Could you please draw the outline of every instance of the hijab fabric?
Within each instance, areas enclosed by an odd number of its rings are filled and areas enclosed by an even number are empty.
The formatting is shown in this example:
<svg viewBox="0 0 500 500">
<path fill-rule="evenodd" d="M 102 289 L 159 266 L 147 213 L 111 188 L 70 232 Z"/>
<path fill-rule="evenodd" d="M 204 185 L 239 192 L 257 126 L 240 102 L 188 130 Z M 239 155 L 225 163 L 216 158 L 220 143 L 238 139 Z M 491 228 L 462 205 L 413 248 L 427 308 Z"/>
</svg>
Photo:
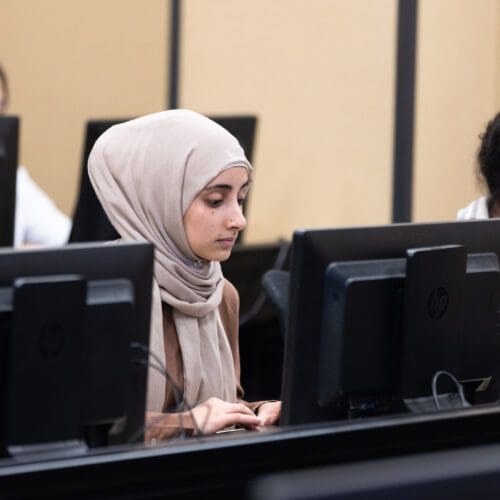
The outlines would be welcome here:
<svg viewBox="0 0 500 500">
<path fill-rule="evenodd" d="M 252 168 L 237 140 L 221 126 L 200 114 L 186 110 L 170 110 L 142 117 L 111 127 L 97 141 L 88 159 L 89 175 L 97 196 L 110 220 L 124 240 L 147 240 L 155 245 L 155 256 L 150 337 L 150 352 L 165 363 L 165 352 L 163 328 L 162 301 L 171 305 L 184 365 L 184 402 L 191 406 L 214 396 L 233 403 L 236 399 L 236 380 L 231 350 L 218 313 L 224 286 L 220 263 L 201 261 L 191 250 L 183 227 L 183 216 L 198 193 L 224 170 L 237 166 Z M 148 387 L 147 408 L 153 411 L 164 411 L 165 378 L 160 372 L 150 366 L 148 373 Z"/>
</svg>

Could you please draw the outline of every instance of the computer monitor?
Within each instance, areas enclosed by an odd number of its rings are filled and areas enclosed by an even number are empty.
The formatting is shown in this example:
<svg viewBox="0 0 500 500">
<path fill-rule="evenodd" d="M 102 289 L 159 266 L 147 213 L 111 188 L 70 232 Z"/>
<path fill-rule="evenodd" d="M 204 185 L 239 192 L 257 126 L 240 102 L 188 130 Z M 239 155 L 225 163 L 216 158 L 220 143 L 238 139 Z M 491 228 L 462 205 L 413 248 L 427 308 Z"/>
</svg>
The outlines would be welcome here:
<svg viewBox="0 0 500 500">
<path fill-rule="evenodd" d="M 130 120 L 126 119 L 89 120 L 86 125 L 84 146 L 81 165 L 80 184 L 77 202 L 73 217 L 73 223 L 69 238 L 70 242 L 104 241 L 118 239 L 119 235 L 110 222 L 100 204 L 94 191 L 88 175 L 87 164 L 89 155 L 98 137 L 112 126 Z M 237 138 L 250 162 L 253 154 L 255 132 L 257 120 L 256 116 L 215 116 L 210 118 L 225 128 Z M 237 240 L 242 241 L 241 234 Z"/>
<path fill-rule="evenodd" d="M 14 241 L 14 226 L 16 194 L 16 180 L 18 161 L 18 151 L 19 121 L 18 117 L 12 116 L 1 116 L 0 119 L 0 246 L 12 246 Z"/>
<path fill-rule="evenodd" d="M 146 391 L 153 256 L 153 246 L 147 242 L 131 242 L 112 245 L 102 243 L 71 245 L 64 247 L 27 250 L 0 250 L 0 334 L 2 417 L 1 437 L 9 454 L 20 454 L 42 450 L 70 450 L 85 440 L 89 447 L 141 439 L 144 421 Z"/>
<path fill-rule="evenodd" d="M 406 258 L 331 263 L 326 270 L 321 331 L 318 388 L 318 404 L 331 412 L 331 418 L 345 418 L 389 413 L 407 408 L 413 411 L 429 411 L 438 408 L 461 407 L 465 402 L 453 395 L 458 389 L 448 375 L 444 374 L 435 389 L 438 399 L 434 401 L 432 381 L 436 373 L 446 371 L 467 387 L 466 404 L 497 400 L 498 353 L 500 349 L 496 327 L 500 299 L 500 273 L 497 255 L 493 253 L 467 255 L 462 245 L 408 249 Z"/>
<path fill-rule="evenodd" d="M 110 127 L 128 120 L 129 119 L 114 119 L 110 120 L 89 120 L 86 125 L 83 151 L 82 155 L 79 192 L 76 207 L 73 216 L 73 220 L 72 227 L 68 241 L 70 242 L 108 241 L 118 239 L 119 235 L 110 222 L 100 204 L 90 181 L 87 168 L 88 158 L 93 147 L 98 138 Z"/>
<path fill-rule="evenodd" d="M 349 301 L 354 310 L 349 313 L 351 318 L 359 308 L 358 324 L 363 324 L 370 314 L 376 315 L 378 321 L 388 322 L 392 319 L 399 327 L 389 331 L 377 327 L 371 329 L 375 336 L 379 336 L 380 342 L 389 343 L 387 350 L 376 350 L 371 353 L 381 361 L 388 358 L 403 359 L 400 369 L 393 363 L 387 368 L 398 374 L 396 385 L 400 386 L 399 376 L 406 377 L 411 361 L 412 349 L 402 344 L 404 326 L 407 334 L 422 316 L 415 306 L 415 302 L 422 293 L 421 284 L 440 276 L 439 267 L 431 265 L 432 273 L 424 272 L 426 263 L 413 266 L 406 261 L 408 250 L 453 245 L 463 246 L 462 255 L 447 255 L 441 260 L 448 266 L 444 276 L 452 277 L 457 265 L 469 255 L 468 270 L 479 270 L 474 275 L 465 277 L 465 268 L 456 287 L 481 287 L 475 280 L 482 279 L 494 281 L 490 296 L 472 297 L 472 304 L 462 306 L 467 309 L 466 322 L 474 324 L 480 316 L 476 312 L 482 300 L 491 301 L 488 319 L 479 330 L 491 320 L 491 311 L 498 307 L 498 294 L 495 290 L 496 263 L 489 257 L 470 257 L 469 254 L 493 253 L 497 258 L 500 254 L 500 239 L 494 236 L 500 233 L 500 220 L 416 224 L 401 224 L 373 227 L 304 230 L 294 233 L 292 248 L 288 328 L 286 337 L 282 394 L 283 406 L 281 422 L 287 425 L 328 420 L 342 415 L 342 409 L 331 404 L 335 397 L 335 388 L 331 388 L 330 399 L 320 401 L 320 387 L 319 366 L 331 363 L 338 363 L 335 369 L 360 360 L 338 360 L 339 352 L 322 353 L 322 338 L 325 309 L 325 281 L 329 264 L 353 261 L 368 261 L 405 258 L 405 265 L 389 269 L 386 281 L 379 275 L 379 282 L 372 291 L 363 290 L 356 303 Z M 370 370 L 377 365 L 367 349 L 364 354 L 366 363 L 357 374 L 359 382 L 370 388 Z M 361 347 L 353 335 L 348 352 L 359 354 Z M 408 272 L 417 277 L 411 280 L 412 285 L 397 283 Z M 327 281 L 326 288 L 331 298 L 336 293 L 342 296 L 342 288 L 335 289 Z M 467 357 L 459 362 L 472 371 L 477 364 Z M 491 332 L 485 349 L 490 349 L 497 339 Z M 375 339 L 368 337 L 371 347 L 381 345 Z M 418 331 L 412 333 L 405 342 L 413 342 Z M 446 364 L 453 367 L 456 350 Z M 414 304 L 403 308 L 405 298 Z M 453 313 L 447 333 L 453 330 Z M 334 316 L 332 321 L 341 321 L 340 315 Z M 472 343 L 475 350 L 482 344 Z M 368 280 L 367 287 L 374 286 Z M 365 333 L 362 327 L 357 333 Z M 323 398 L 326 392 L 323 385 Z"/>
<path fill-rule="evenodd" d="M 230 115 L 224 116 L 217 115 L 208 117 L 229 131 L 238 141 L 243 149 L 248 160 L 251 162 L 253 161 L 253 156 L 257 123 L 257 117 L 254 115 Z"/>
</svg>

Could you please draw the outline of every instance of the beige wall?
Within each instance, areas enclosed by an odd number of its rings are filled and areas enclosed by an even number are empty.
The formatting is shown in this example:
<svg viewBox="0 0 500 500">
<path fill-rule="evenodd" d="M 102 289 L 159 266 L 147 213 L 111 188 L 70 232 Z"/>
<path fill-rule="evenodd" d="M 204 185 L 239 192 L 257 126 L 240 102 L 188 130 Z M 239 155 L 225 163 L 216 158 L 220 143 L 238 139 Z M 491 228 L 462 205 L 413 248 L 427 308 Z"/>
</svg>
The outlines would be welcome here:
<svg viewBox="0 0 500 500">
<path fill-rule="evenodd" d="M 84 122 L 89 118 L 103 118 L 139 115 L 165 108 L 166 94 L 168 3 L 164 0 L 42 0 L 2 0 L 0 24 L 0 58 L 10 76 L 11 96 L 10 113 L 21 115 L 22 123 L 21 162 L 26 165 L 34 178 L 57 202 L 68 215 L 73 211 L 80 169 Z"/>
<path fill-rule="evenodd" d="M 187 0 L 184 9 L 181 98 L 181 105 L 209 114 L 253 112 L 259 117 L 256 155 L 254 159 L 256 174 L 250 202 L 247 241 L 268 241 L 281 237 L 289 238 L 296 227 L 364 224 L 388 222 L 390 215 L 390 190 L 394 84 L 395 0 L 360 0 L 345 2 L 326 0 L 305 1 L 301 0 L 253 0 Z"/>
<path fill-rule="evenodd" d="M 499 0 L 482 0 L 471 2 L 467 0 L 424 0 L 420 2 L 418 42 L 417 71 L 415 154 L 414 220 L 439 220 L 454 219 L 459 208 L 467 204 L 481 193 L 474 173 L 476 152 L 479 145 L 478 137 L 487 122 L 496 112 L 500 104 L 498 47 L 500 38 Z"/>
<path fill-rule="evenodd" d="M 296 227 L 370 224 L 390 222 L 391 197 L 396 0 L 183 0 L 180 105 L 209 114 L 255 113 L 260 117 L 255 155 L 256 177 L 249 208 L 248 241 L 266 241 L 289 236 Z M 93 117 L 117 117 L 144 114 L 166 107 L 169 0 L 3 0 L 0 21 L 0 59 L 9 72 L 12 94 L 11 112 L 22 116 L 22 160 L 34 177 L 69 215 L 73 209 L 79 175 L 84 120 Z M 478 134 L 500 105 L 500 0 L 420 0 L 415 151 L 414 219 L 433 220 L 453 218 L 457 209 L 479 194 L 473 171 Z"/>
</svg>

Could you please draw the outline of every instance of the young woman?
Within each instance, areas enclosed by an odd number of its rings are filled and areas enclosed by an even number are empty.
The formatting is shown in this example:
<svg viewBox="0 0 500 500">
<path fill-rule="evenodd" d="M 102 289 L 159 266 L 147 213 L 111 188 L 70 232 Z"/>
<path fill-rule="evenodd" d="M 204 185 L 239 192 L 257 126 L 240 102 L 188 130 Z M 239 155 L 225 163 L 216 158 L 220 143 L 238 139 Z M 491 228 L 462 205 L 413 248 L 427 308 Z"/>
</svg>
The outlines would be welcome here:
<svg viewBox="0 0 500 500">
<path fill-rule="evenodd" d="M 147 440 L 165 438 L 176 434 L 181 426 L 197 432 L 212 433 L 236 424 L 255 430 L 276 422 L 280 412 L 280 402 L 245 403 L 239 381 L 238 322 L 239 299 L 236 290 L 222 275 L 219 262 L 228 259 L 238 234 L 247 225 L 241 209 L 249 188 L 252 168 L 237 140 L 222 127 L 202 115 L 186 110 L 171 110 L 150 115 L 112 127 L 98 139 L 89 158 L 89 174 L 98 197 L 113 225 L 124 239 L 147 240 L 155 244 L 155 261 L 150 349 L 153 355 L 161 360 L 172 379 L 172 384 L 157 370 L 150 367 L 148 377 Z M 192 411 L 180 410 L 176 404 L 176 386 L 180 389 L 183 402 Z"/>
</svg>

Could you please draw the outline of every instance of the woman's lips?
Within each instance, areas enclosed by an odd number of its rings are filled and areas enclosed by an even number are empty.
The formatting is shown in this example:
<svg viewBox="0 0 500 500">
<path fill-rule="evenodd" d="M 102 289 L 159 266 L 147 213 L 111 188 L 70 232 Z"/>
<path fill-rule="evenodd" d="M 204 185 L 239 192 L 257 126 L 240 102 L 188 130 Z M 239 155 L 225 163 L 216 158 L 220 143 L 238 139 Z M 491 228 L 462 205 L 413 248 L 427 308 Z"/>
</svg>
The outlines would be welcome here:
<svg viewBox="0 0 500 500">
<path fill-rule="evenodd" d="M 218 239 L 217 242 L 220 245 L 225 248 L 229 248 L 233 246 L 236 240 L 236 238 L 227 238 L 225 239 Z"/>
</svg>

